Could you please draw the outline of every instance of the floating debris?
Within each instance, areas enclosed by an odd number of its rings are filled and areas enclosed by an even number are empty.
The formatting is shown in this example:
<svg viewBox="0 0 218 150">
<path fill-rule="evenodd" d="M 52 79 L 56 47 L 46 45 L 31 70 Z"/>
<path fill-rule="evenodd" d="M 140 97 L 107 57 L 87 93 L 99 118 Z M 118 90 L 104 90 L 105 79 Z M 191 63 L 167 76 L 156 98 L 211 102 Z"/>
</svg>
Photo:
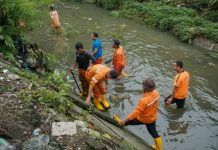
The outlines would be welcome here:
<svg viewBox="0 0 218 150">
<path fill-rule="evenodd" d="M 208 65 L 211 66 L 215 66 L 215 64 L 211 62 L 209 62 Z"/>
<path fill-rule="evenodd" d="M 88 18 L 89 21 L 94 20 L 92 18 Z"/>
</svg>

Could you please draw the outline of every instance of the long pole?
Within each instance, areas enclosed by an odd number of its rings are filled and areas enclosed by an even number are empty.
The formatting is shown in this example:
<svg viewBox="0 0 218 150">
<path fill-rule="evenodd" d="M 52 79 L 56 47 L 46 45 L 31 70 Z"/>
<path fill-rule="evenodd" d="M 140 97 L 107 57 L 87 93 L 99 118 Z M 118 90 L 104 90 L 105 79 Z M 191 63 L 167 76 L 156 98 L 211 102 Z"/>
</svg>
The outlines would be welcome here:
<svg viewBox="0 0 218 150">
<path fill-rule="evenodd" d="M 73 72 L 71 70 L 71 73 L 74 79 L 78 89 L 79 89 L 79 92 L 82 93 L 82 92 L 75 77 Z"/>
</svg>

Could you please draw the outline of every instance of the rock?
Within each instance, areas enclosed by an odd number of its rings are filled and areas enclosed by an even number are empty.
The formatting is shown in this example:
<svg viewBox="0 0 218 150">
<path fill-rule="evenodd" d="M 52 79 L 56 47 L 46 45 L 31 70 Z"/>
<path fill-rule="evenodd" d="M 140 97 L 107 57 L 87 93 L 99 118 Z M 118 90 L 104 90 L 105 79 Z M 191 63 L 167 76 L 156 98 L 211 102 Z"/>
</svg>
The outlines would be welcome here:
<svg viewBox="0 0 218 150">
<path fill-rule="evenodd" d="M 18 75 L 14 74 L 9 74 L 8 77 L 10 80 L 19 80 L 20 78 Z"/>
<path fill-rule="evenodd" d="M 3 81 L 4 79 L 4 77 L 0 77 L 0 81 Z"/>
<path fill-rule="evenodd" d="M 7 73 L 8 71 L 9 70 L 5 69 L 4 68 L 3 73 Z"/>
<path fill-rule="evenodd" d="M 0 103 L 1 105 L 4 101 L 4 97 L 0 97 Z"/>
<path fill-rule="evenodd" d="M 52 136 L 56 136 L 67 135 L 71 135 L 71 136 L 76 134 L 77 132 L 76 127 L 76 123 L 72 122 L 53 122 L 52 125 Z"/>
<path fill-rule="evenodd" d="M 107 150 L 107 149 L 106 145 L 100 142 L 101 141 L 94 138 L 89 137 L 86 141 L 87 146 L 88 144 L 88 149 L 95 150 Z"/>
<path fill-rule="evenodd" d="M 29 139 L 23 143 L 22 150 L 37 150 L 44 149 L 46 150 L 48 146 L 50 139 L 48 135 L 42 135 L 44 134 L 37 136 L 35 136 Z"/>
<path fill-rule="evenodd" d="M 28 86 L 28 89 L 31 90 L 32 89 L 32 85 L 34 84 L 30 83 Z"/>
</svg>

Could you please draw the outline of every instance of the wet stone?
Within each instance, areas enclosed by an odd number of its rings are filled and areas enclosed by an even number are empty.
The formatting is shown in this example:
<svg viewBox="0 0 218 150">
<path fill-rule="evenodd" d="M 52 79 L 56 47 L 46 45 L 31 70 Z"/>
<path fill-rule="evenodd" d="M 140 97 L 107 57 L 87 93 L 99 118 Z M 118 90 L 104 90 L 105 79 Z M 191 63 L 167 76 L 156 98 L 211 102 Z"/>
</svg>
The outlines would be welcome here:
<svg viewBox="0 0 218 150">
<path fill-rule="evenodd" d="M 10 80 L 19 80 L 20 78 L 18 75 L 14 74 L 9 74 L 8 77 Z"/>
<path fill-rule="evenodd" d="M 94 138 L 89 137 L 86 141 L 86 145 L 87 144 L 89 149 L 92 150 L 107 150 L 107 149 L 106 145 L 101 142 L 101 141 Z"/>
<path fill-rule="evenodd" d="M 4 98 L 2 97 L 0 97 L 0 103 L 2 104 L 4 102 Z"/>
<path fill-rule="evenodd" d="M 42 135 L 35 136 L 29 139 L 23 143 L 22 150 L 60 150 L 61 148 L 59 144 L 58 144 L 54 141 L 47 135 L 42 134 Z"/>
</svg>

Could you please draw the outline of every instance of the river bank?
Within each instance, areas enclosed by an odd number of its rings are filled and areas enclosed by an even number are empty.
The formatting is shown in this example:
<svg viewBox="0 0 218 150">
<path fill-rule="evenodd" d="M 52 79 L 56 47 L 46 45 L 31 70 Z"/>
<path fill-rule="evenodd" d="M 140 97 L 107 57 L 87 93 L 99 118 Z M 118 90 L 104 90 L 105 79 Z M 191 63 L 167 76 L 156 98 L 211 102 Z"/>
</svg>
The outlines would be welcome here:
<svg viewBox="0 0 218 150">
<path fill-rule="evenodd" d="M 49 79 L 45 76 L 39 76 L 34 73 L 11 66 L 9 62 L 3 61 L 1 59 L 0 64 L 0 110 L 1 115 L 0 118 L 0 136 L 10 144 L 10 148 L 19 150 L 21 149 L 26 150 L 43 148 L 44 149 L 64 149 L 68 150 L 73 149 L 83 150 L 87 149 L 98 150 L 115 150 L 150 149 L 148 145 L 140 140 L 135 136 L 107 122 L 96 116 L 93 116 L 88 110 L 84 110 L 74 104 L 74 99 L 66 98 L 63 89 L 59 89 L 61 85 L 56 82 L 52 82 L 51 75 Z M 76 133 L 71 136 L 67 135 L 57 136 L 53 136 L 52 133 L 54 129 L 52 127 L 54 122 L 75 122 L 76 126 Z M 57 73 L 57 69 L 55 75 L 60 84 L 60 80 L 64 80 L 61 75 Z M 2 141 L 0 148 L 9 148 L 7 144 Z M 69 86 L 70 84 L 66 82 L 65 86 Z M 36 134 L 37 130 L 41 131 Z M 81 101 L 78 96 L 79 101 Z"/>
</svg>

